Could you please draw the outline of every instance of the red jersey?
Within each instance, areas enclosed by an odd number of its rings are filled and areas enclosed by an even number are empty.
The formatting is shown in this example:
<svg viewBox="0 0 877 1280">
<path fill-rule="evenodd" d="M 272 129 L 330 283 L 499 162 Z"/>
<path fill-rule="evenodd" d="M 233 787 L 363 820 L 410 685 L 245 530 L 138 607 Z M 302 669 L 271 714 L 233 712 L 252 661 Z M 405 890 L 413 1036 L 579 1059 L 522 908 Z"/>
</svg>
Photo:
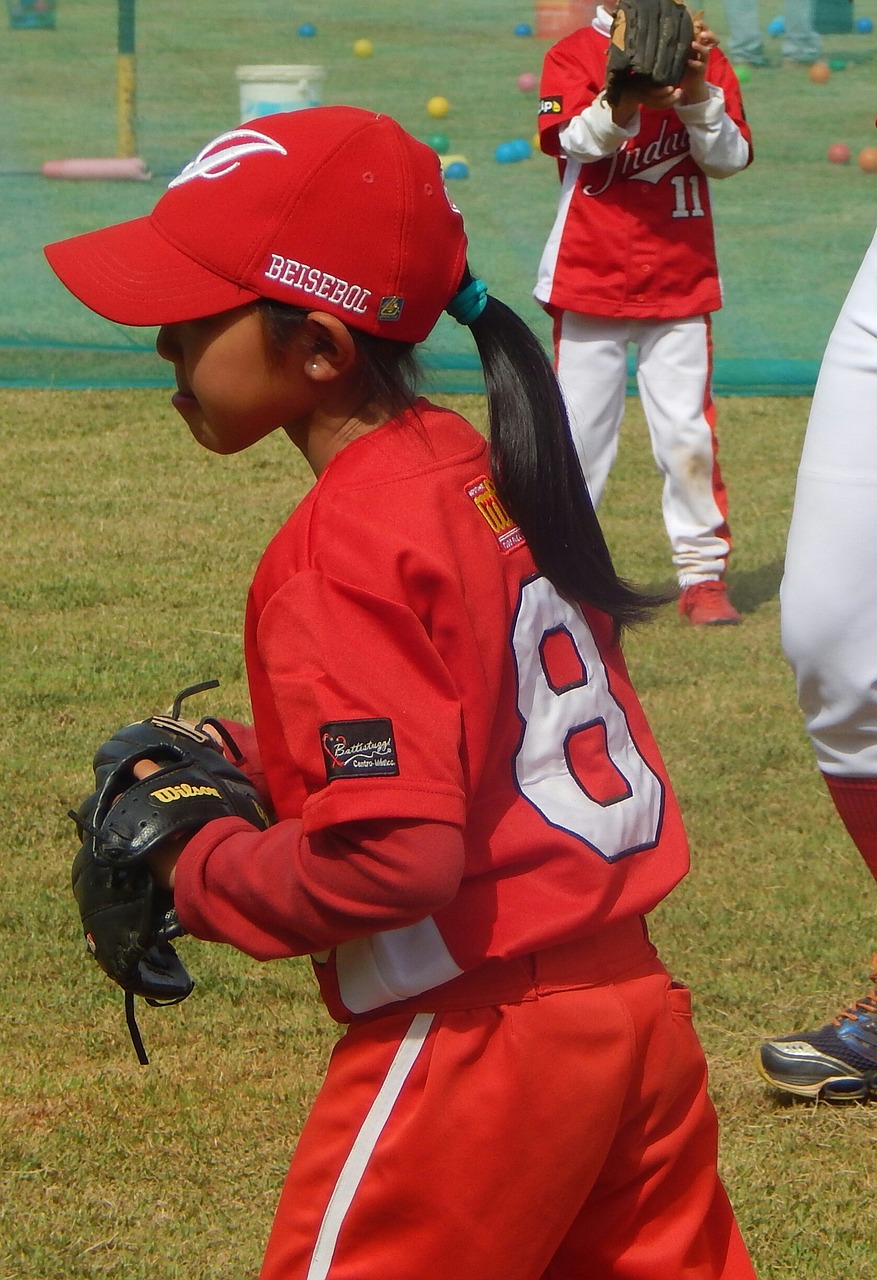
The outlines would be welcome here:
<svg viewBox="0 0 877 1280">
<path fill-rule="evenodd" d="M 610 153 L 586 162 L 563 156 L 558 131 L 591 106 L 604 87 L 609 34 L 608 15 L 600 9 L 593 25 L 577 30 L 548 50 L 543 66 L 539 123 L 542 150 L 560 158 L 562 189 L 558 214 L 541 262 L 535 296 L 546 307 L 605 317 L 644 319 L 679 319 L 715 311 L 722 305 L 707 175 L 692 153 L 692 138 L 684 119 L 697 120 L 701 154 L 716 148 L 726 166 L 728 135 L 737 152 L 731 168 L 722 168 L 713 176 L 727 176 L 751 161 L 751 138 L 734 69 L 718 48 L 710 49 L 706 80 L 713 88 L 713 103 L 663 111 L 641 108 L 641 127 L 635 137 L 619 136 Z M 718 123 L 725 114 L 737 129 L 720 128 Z"/>
<path fill-rule="evenodd" d="M 567 602 L 536 569 L 528 548 L 496 498 L 485 440 L 464 420 L 421 399 L 414 410 L 354 441 L 337 454 L 266 550 L 251 587 L 246 626 L 246 659 L 261 762 L 279 824 L 259 833 L 231 818 L 210 824 L 189 843 L 178 868 L 176 891 L 181 918 L 201 936 L 222 937 L 213 927 L 234 895 L 234 867 L 246 868 L 251 922 L 226 941 L 260 956 L 321 951 L 316 970 L 331 1011 L 341 1018 L 437 987 L 490 958 L 516 956 L 587 935 L 614 921 L 650 912 L 687 871 L 688 853 L 681 815 L 607 617 Z M 254 903 L 282 899 L 291 916 L 308 875 L 330 880 L 343 870 L 325 857 L 314 870 L 281 871 L 285 825 L 309 838 L 381 822 L 446 824 L 461 833 L 465 857 L 453 898 L 404 928 L 361 901 L 338 915 L 331 950 L 293 917 L 273 943 Z M 238 849 L 211 890 L 208 861 L 222 854 L 223 841 Z M 376 844 L 374 879 L 392 883 L 393 867 L 382 864 Z"/>
</svg>

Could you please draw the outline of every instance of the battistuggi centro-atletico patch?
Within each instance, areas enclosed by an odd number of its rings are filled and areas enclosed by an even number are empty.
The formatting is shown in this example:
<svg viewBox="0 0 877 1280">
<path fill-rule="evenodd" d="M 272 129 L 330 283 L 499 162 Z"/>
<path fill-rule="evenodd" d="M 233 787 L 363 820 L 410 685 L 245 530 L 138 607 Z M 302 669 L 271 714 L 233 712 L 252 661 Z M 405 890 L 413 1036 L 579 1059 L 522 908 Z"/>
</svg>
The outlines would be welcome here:
<svg viewBox="0 0 877 1280">
<path fill-rule="evenodd" d="M 391 720 L 383 718 L 331 722 L 321 726 L 320 735 L 328 782 L 341 778 L 368 778 L 398 776 L 400 772 Z"/>
<path fill-rule="evenodd" d="M 466 493 L 496 536 L 498 544 L 503 552 L 508 553 L 523 545 L 524 538 L 518 526 L 514 524 L 499 498 L 493 480 L 487 476 L 483 476 L 466 486 Z"/>
</svg>

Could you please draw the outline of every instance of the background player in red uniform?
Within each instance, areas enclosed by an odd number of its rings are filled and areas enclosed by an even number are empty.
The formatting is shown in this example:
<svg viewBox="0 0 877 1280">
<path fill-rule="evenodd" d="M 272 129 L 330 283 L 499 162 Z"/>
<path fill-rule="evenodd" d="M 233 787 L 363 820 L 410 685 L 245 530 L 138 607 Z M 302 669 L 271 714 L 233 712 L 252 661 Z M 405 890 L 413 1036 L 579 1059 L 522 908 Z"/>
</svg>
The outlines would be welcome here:
<svg viewBox="0 0 877 1280">
<path fill-rule="evenodd" d="M 874 562 L 877 543 L 877 329 L 874 318 L 877 295 L 877 241 L 874 237 L 828 342 L 815 391 L 799 470 L 781 592 L 782 635 L 785 651 L 796 675 L 799 701 L 820 769 L 842 821 L 872 874 L 877 879 L 877 591 L 874 586 Z M 770 1082 L 795 1094 L 841 1101 L 877 1098 L 877 991 L 876 987 L 822 1028 L 767 1041 L 759 1048 L 758 1067 Z"/>
<path fill-rule="evenodd" d="M 718 464 L 712 389 L 711 313 L 722 305 L 707 178 L 724 178 L 745 168 L 753 157 L 736 74 L 708 30 L 697 34 L 687 72 L 680 87 L 647 91 L 626 88 L 617 107 L 611 109 L 605 98 L 606 57 L 614 3 L 598 8 L 593 23 L 558 42 L 546 55 L 541 79 L 540 135 L 543 152 L 559 157 L 562 186 L 558 213 L 540 262 L 535 297 L 554 318 L 555 365 L 566 399 L 575 441 L 595 506 L 599 505 L 616 452 L 625 403 L 628 345 L 636 347 L 638 385 L 656 463 L 663 477 L 662 509 L 680 589 L 680 612 L 694 624 L 734 624 L 742 620 L 728 599 L 724 578 L 730 547 L 726 492 Z"/>
<path fill-rule="evenodd" d="M 463 219 L 446 194 L 437 157 L 388 118 L 342 106 L 265 117 L 213 140 L 173 183 L 151 216 L 48 247 L 52 267 L 85 304 L 120 323 L 160 323 L 157 349 L 176 369 L 175 405 L 199 442 L 231 454 L 282 428 L 312 466 L 317 483 L 267 547 L 250 590 L 244 639 L 255 732 L 246 739 L 250 773 L 263 781 L 278 822 L 263 833 L 236 819 L 218 819 L 155 863 L 189 931 L 263 959 L 310 953 L 328 1010 L 348 1025 L 297 1146 L 266 1253 L 263 1280 L 452 1277 L 456 1280 L 522 1280 L 625 1277 L 750 1280 L 753 1272 L 716 1169 L 716 1125 L 686 989 L 671 980 L 648 940 L 643 916 L 684 876 L 689 858 L 678 807 L 617 644 L 620 626 L 642 615 L 648 602 L 617 577 L 583 483 L 551 364 L 528 328 L 468 273 Z M 446 308 L 471 329 L 485 365 L 492 447 L 458 415 L 413 396 L 413 351 Z"/>
</svg>

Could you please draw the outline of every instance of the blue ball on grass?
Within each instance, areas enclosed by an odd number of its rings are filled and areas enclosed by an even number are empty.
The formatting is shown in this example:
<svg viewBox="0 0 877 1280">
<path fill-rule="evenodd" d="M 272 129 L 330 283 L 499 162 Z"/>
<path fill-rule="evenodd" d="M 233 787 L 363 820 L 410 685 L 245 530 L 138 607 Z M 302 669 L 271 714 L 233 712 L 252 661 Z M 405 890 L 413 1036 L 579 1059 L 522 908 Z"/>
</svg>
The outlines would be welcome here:
<svg viewBox="0 0 877 1280">
<path fill-rule="evenodd" d="M 498 163 L 514 163 L 529 158 L 532 154 L 532 146 L 527 140 L 518 138 L 499 144 L 495 151 L 495 158 Z"/>
</svg>

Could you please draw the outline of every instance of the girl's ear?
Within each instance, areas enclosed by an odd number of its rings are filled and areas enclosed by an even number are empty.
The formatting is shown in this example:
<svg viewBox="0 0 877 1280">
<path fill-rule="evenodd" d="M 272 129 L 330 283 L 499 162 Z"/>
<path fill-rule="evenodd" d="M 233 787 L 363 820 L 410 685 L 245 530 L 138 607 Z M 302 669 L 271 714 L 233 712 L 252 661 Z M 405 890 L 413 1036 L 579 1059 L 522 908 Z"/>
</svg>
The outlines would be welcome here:
<svg viewBox="0 0 877 1280">
<path fill-rule="evenodd" d="M 314 311 L 308 314 L 301 336 L 306 352 L 305 374 L 315 381 L 330 381 L 349 371 L 356 364 L 357 354 L 354 339 L 343 321 L 327 313 Z"/>
</svg>

